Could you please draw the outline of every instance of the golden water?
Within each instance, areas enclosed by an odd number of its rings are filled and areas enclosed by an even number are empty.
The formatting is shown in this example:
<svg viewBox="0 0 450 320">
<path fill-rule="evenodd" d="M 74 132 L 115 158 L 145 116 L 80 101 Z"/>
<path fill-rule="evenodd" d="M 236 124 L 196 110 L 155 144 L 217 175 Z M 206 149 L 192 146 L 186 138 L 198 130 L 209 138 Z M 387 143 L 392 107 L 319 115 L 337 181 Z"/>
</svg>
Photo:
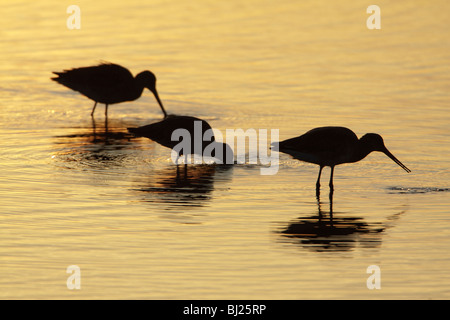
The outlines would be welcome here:
<svg viewBox="0 0 450 320">
<path fill-rule="evenodd" d="M 77 1 L 81 11 L 81 30 L 69 30 L 66 25 L 68 4 L 56 1 L 0 1 L 0 80 L 0 297 L 19 299 L 83 299 L 94 298 L 181 299 L 259 299 L 378 298 L 434 299 L 450 297 L 450 246 L 449 149 L 450 48 L 447 1 L 377 1 L 381 11 L 381 30 L 367 29 L 367 1 L 157 1 L 143 2 Z M 298 162 L 281 153 L 278 174 L 262 176 L 258 165 L 239 164 L 230 168 L 196 165 L 178 171 L 170 159 L 170 151 L 147 139 L 130 137 L 125 128 L 150 123 L 163 117 L 149 90 L 139 100 L 111 106 L 106 131 L 102 106 L 98 106 L 94 123 L 89 116 L 94 102 L 49 80 L 52 71 L 95 64 L 102 60 L 114 62 L 129 68 L 133 74 L 148 69 L 157 74 L 159 94 L 169 113 L 193 115 L 207 120 L 215 129 L 279 129 L 280 140 L 295 136 L 317 126 L 336 125 L 350 127 L 359 136 L 369 131 L 381 134 L 391 152 L 413 171 L 408 174 L 382 154 L 373 153 L 361 162 L 336 167 L 332 226 L 329 221 L 330 205 L 327 188 L 328 170 L 324 170 L 320 202 L 316 199 L 314 187 L 318 166 Z M 66 267 L 77 264 L 81 271 L 81 289 L 68 290 Z M 366 268 L 377 264 L 381 270 L 381 289 L 368 290 Z"/>
</svg>

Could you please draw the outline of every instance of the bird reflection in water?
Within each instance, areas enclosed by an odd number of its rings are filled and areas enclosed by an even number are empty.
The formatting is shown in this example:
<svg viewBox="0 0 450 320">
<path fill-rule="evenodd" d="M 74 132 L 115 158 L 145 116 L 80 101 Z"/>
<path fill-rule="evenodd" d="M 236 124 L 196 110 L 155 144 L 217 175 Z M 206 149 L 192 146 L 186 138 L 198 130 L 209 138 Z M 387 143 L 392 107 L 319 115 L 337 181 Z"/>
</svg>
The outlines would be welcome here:
<svg viewBox="0 0 450 320">
<path fill-rule="evenodd" d="M 280 231 L 281 235 L 286 239 L 307 249 L 317 252 L 322 252 L 331 251 L 335 252 L 344 251 L 350 251 L 358 245 L 368 248 L 378 247 L 381 243 L 381 238 L 382 234 L 389 225 L 385 223 L 367 223 L 361 217 L 342 216 L 341 214 L 337 217 L 333 216 L 333 192 L 330 192 L 329 201 L 329 208 L 328 213 L 321 208 L 323 204 L 320 200 L 320 194 L 317 194 L 317 200 L 318 210 L 317 214 L 299 218 L 295 221 L 290 223 L 284 230 Z"/>
<path fill-rule="evenodd" d="M 148 181 L 140 182 L 143 186 L 134 190 L 142 192 L 144 196 L 142 201 L 168 204 L 167 210 L 192 208 L 205 206 L 206 203 L 212 199 L 212 192 L 218 188 L 215 184 L 229 180 L 232 172 L 232 166 L 212 164 L 204 164 L 200 165 L 181 165 L 171 166 L 153 174 Z"/>
<path fill-rule="evenodd" d="M 127 154 L 124 150 L 137 148 L 130 141 L 131 136 L 126 130 L 124 125 L 119 122 L 115 122 L 107 119 L 103 122 L 97 122 L 93 119 L 90 127 L 79 127 L 75 133 L 61 135 L 55 136 L 56 140 L 55 144 L 59 148 L 54 152 L 53 159 L 79 166 L 88 166 L 93 167 L 106 168 L 117 165 L 121 165 Z"/>
</svg>

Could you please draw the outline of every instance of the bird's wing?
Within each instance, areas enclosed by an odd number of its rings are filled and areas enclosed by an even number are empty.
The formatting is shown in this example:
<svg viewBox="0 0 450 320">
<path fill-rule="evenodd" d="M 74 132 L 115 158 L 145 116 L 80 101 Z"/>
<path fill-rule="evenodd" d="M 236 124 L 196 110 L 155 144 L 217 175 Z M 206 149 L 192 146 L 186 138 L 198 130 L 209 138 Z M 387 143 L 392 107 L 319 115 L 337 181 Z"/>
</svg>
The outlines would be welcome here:
<svg viewBox="0 0 450 320">
<path fill-rule="evenodd" d="M 349 129 L 341 127 L 322 127 L 313 129 L 300 136 L 282 141 L 279 145 L 280 151 L 293 155 L 294 157 L 303 158 L 307 155 L 322 159 L 339 159 L 346 154 L 351 145 L 358 141 L 357 136 Z M 317 162 L 315 161 L 307 160 L 311 162 Z"/>
<path fill-rule="evenodd" d="M 102 95 L 103 93 L 108 94 L 126 86 L 127 86 L 134 81 L 133 76 L 129 70 L 119 65 L 108 63 L 104 63 L 97 66 L 85 67 L 72 69 L 61 72 L 54 72 L 58 77 L 51 78 L 52 80 L 81 93 L 89 97 L 93 94 Z"/>
<path fill-rule="evenodd" d="M 201 137 L 195 137 L 196 138 L 203 138 L 204 133 L 211 128 L 209 124 L 205 121 L 194 117 L 186 116 L 181 116 L 171 115 L 161 121 L 147 125 L 137 128 L 129 128 L 128 130 L 136 135 L 146 137 L 163 145 L 172 149 L 179 141 L 172 141 L 172 136 L 173 132 L 177 129 L 184 129 L 188 131 L 191 135 L 191 141 L 195 140 L 194 139 L 195 131 L 195 121 L 201 121 Z M 212 137 L 211 141 L 214 141 L 214 137 Z"/>
</svg>

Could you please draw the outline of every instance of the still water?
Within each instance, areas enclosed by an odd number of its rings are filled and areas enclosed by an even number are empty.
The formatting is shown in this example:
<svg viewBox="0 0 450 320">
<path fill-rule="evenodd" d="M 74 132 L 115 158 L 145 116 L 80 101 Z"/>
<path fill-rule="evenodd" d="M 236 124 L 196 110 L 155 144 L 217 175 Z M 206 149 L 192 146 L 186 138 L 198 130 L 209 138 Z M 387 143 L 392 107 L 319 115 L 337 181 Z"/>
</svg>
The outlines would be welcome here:
<svg viewBox="0 0 450 320">
<path fill-rule="evenodd" d="M 450 196 L 449 146 L 450 50 L 447 1 L 377 1 L 381 11 L 381 30 L 367 29 L 366 1 L 170 1 L 156 0 L 145 2 L 78 1 L 82 29 L 67 29 L 67 4 L 56 1 L 1 1 L 0 100 L 0 244 L 0 298 L 9 299 L 429 299 L 450 298 Z M 168 113 L 197 116 L 208 121 L 216 129 L 279 129 L 279 140 L 297 136 L 316 126 L 337 125 L 351 128 L 358 136 L 371 131 L 382 135 L 389 150 L 413 171 L 408 174 L 381 153 L 373 153 L 359 163 L 337 166 L 334 179 L 335 193 L 330 200 L 327 185 L 330 169 L 323 170 L 321 196 L 316 199 L 315 188 L 318 167 L 279 154 L 279 171 L 274 175 L 261 175 L 259 164 L 174 166 L 169 150 L 145 138 L 134 138 L 125 128 L 147 124 L 163 118 L 160 109 L 149 90 L 137 101 L 110 106 L 107 123 L 103 114 L 103 105 L 98 106 L 94 120 L 89 116 L 94 102 L 50 80 L 53 71 L 96 64 L 102 60 L 122 64 L 134 74 L 149 69 L 156 73 L 158 91 Z M 66 269 L 73 264 L 80 268 L 81 289 L 68 290 Z M 379 266 L 381 289 L 367 288 L 368 266 Z"/>
</svg>

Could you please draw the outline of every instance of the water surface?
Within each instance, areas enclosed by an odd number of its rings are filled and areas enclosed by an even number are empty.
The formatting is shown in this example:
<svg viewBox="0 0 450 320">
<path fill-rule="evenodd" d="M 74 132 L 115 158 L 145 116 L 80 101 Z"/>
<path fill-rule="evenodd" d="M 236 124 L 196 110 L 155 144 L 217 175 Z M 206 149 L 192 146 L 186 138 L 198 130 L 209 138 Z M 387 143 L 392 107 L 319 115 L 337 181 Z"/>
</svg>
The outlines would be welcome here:
<svg viewBox="0 0 450 320">
<path fill-rule="evenodd" d="M 447 16 L 448 2 L 378 2 L 382 13 L 382 30 L 367 30 L 367 3 L 362 1 L 226 1 L 191 1 L 77 2 L 81 10 L 81 30 L 66 29 L 67 7 L 58 1 L 1 3 L 0 126 L 1 147 L 0 196 L 0 297 L 18 299 L 86 299 L 90 298 L 167 299 L 435 299 L 450 298 L 449 257 L 449 121 L 450 54 Z M 92 121 L 90 113 L 94 102 L 51 81 L 51 71 L 95 64 L 102 60 L 123 64 L 135 74 L 148 68 L 156 74 L 158 92 L 169 113 L 193 115 L 207 120 L 215 129 L 279 129 L 279 139 L 297 136 L 312 128 L 327 125 L 347 126 L 360 136 L 367 132 L 381 133 L 389 150 L 413 171 L 409 175 L 383 154 L 374 153 L 358 163 L 338 166 L 335 171 L 335 190 L 331 204 L 328 191 L 329 168 L 323 171 L 321 195 L 317 199 L 314 187 L 319 167 L 281 155 L 277 175 L 260 176 L 260 164 L 240 164 L 232 166 L 193 165 L 177 167 L 171 161 L 169 150 L 147 139 L 130 136 L 125 128 L 147 124 L 161 119 L 162 114 L 149 90 L 137 101 L 110 106 L 107 124 L 100 104 Z M 77 264 L 81 271 L 81 290 L 68 290 L 66 267 Z M 366 268 L 377 264 L 381 270 L 381 290 L 368 290 Z"/>
</svg>

